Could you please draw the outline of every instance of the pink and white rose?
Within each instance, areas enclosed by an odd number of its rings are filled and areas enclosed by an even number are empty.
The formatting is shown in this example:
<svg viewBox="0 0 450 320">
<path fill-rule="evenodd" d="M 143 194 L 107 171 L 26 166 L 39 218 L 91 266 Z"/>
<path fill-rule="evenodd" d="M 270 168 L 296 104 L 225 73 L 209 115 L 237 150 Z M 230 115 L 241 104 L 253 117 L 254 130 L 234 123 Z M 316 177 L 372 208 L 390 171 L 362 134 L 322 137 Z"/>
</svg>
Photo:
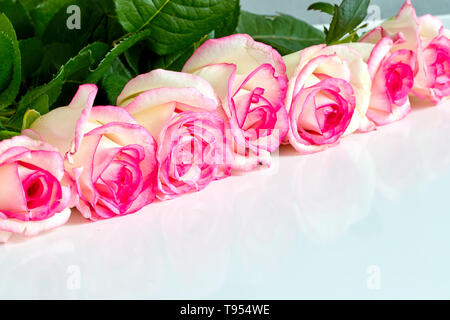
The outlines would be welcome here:
<svg viewBox="0 0 450 320">
<path fill-rule="evenodd" d="M 366 117 L 370 99 L 371 80 L 367 65 L 359 52 L 346 45 L 327 46 L 323 45 L 317 45 L 289 55 L 284 57 L 287 67 L 287 72 L 289 79 L 289 85 L 286 98 L 286 107 L 289 113 L 289 126 L 288 139 L 291 144 L 299 153 L 306 154 L 318 152 L 337 144 L 344 135 L 350 134 L 359 129 L 364 130 L 370 130 L 371 126 Z"/>
<path fill-rule="evenodd" d="M 266 159 L 270 152 L 276 151 L 286 135 L 288 130 L 287 112 L 284 106 L 287 84 L 286 67 L 280 54 L 270 46 L 254 41 L 250 36 L 243 34 L 236 34 L 225 38 L 209 40 L 199 47 L 183 68 L 183 72 L 192 73 L 208 81 L 214 88 L 223 106 L 224 113 L 229 121 L 234 139 L 234 152 L 238 155 L 234 167 L 244 170 L 250 170 L 257 166 L 262 158 Z"/>
<path fill-rule="evenodd" d="M 211 182 L 231 175 L 231 167 L 234 159 L 231 150 L 230 141 L 227 137 L 228 124 L 222 117 L 220 111 L 220 102 L 210 84 L 205 80 L 192 74 L 160 70 L 155 70 L 149 73 L 138 76 L 127 84 L 118 98 L 118 105 L 123 107 L 131 113 L 139 123 L 148 129 L 157 140 L 158 146 L 157 158 L 158 162 L 158 198 L 162 200 L 171 199 L 183 194 L 204 189 Z"/>
<path fill-rule="evenodd" d="M 162 131 L 158 140 L 158 146 L 157 158 L 159 167 L 158 174 L 158 183 L 159 189 L 158 198 L 162 200 L 170 199 L 189 192 L 199 191 L 203 189 L 213 181 L 225 178 L 231 174 L 233 156 L 230 143 L 226 135 L 226 122 L 215 112 L 198 112 L 186 111 L 175 115 Z"/>
<path fill-rule="evenodd" d="M 95 221 L 102 219 L 134 213 L 152 202 L 156 198 L 157 186 L 156 180 L 157 172 L 156 149 L 155 140 L 145 128 L 139 125 L 127 111 L 121 108 L 109 106 L 92 107 L 98 88 L 94 85 L 82 85 L 79 89 L 69 106 L 55 109 L 34 122 L 27 134 L 35 135 L 57 147 L 61 154 L 65 156 L 65 168 L 73 183 L 73 187 L 79 200 L 76 206 L 84 217 Z"/>
<path fill-rule="evenodd" d="M 394 39 L 387 37 L 382 38 L 377 44 L 365 43 L 351 43 L 349 45 L 356 49 L 363 55 L 364 59 L 368 64 L 370 75 L 372 79 L 372 88 L 370 104 L 367 113 L 367 117 L 377 125 L 386 125 L 404 118 L 411 112 L 411 105 L 409 96 L 414 84 L 414 78 L 417 73 L 416 55 L 413 51 L 405 49 L 396 50 L 395 46 L 405 41 L 401 33 Z"/>
<path fill-rule="evenodd" d="M 403 34 L 405 41 L 395 45 L 395 50 L 400 50 L 404 49 L 413 51 L 416 54 L 418 71 L 414 78 L 413 94 L 422 99 L 426 99 L 436 104 L 450 95 L 450 35 L 448 30 L 445 30 L 441 20 L 430 15 L 426 15 L 421 17 L 416 17 L 416 12 L 410 0 L 407 0 L 396 17 L 383 23 L 380 27 L 374 29 L 365 36 L 361 41 L 372 43 L 377 43 L 384 37 L 389 37 L 393 38 L 399 33 Z"/>
<path fill-rule="evenodd" d="M 25 136 L 20 136 L 0 142 L 0 180 L 2 184 L 2 190 L 0 194 L 0 243 L 5 242 L 14 234 L 22 234 L 26 236 L 33 236 L 42 232 L 65 224 L 68 220 L 72 211 L 68 208 L 71 197 L 70 187 L 65 182 L 64 161 L 57 149 L 44 142 L 36 141 Z"/>
</svg>

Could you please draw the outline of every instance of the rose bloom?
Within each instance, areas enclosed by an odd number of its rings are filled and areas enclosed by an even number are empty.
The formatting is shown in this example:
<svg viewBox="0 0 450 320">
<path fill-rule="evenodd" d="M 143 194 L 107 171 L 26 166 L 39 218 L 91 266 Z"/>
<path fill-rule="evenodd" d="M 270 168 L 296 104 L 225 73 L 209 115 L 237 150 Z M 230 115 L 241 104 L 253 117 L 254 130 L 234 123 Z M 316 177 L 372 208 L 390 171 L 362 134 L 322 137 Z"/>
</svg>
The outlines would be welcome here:
<svg viewBox="0 0 450 320">
<path fill-rule="evenodd" d="M 286 100 L 286 108 L 288 109 L 290 129 L 288 135 L 289 142 L 299 153 L 306 154 L 322 151 L 328 147 L 336 145 L 342 136 L 350 134 L 359 129 L 365 131 L 371 130 L 371 126 L 365 115 L 369 105 L 370 98 L 371 80 L 367 65 L 359 52 L 345 45 L 339 45 L 327 47 L 326 45 L 317 45 L 289 55 L 284 57 L 287 67 L 287 73 L 290 80 Z"/>
<path fill-rule="evenodd" d="M 157 140 L 158 146 L 157 158 L 159 163 L 158 178 L 158 198 L 162 200 L 171 199 L 185 193 L 202 190 L 211 182 L 231 175 L 231 167 L 234 160 L 229 142 L 226 135 L 227 124 L 217 111 L 220 106 L 220 102 L 210 84 L 201 78 L 191 74 L 161 70 L 155 70 L 149 73 L 138 76 L 127 84 L 118 98 L 118 105 L 123 107 L 133 115 L 138 122 L 150 131 Z"/>
<path fill-rule="evenodd" d="M 156 144 L 150 133 L 136 122 L 126 110 L 117 107 L 105 106 L 92 108 L 98 88 L 94 85 L 82 85 L 79 89 L 69 106 L 56 109 L 43 116 L 33 123 L 29 135 L 36 134 L 42 139 L 57 147 L 66 158 L 65 165 L 66 170 L 73 182 L 73 187 L 79 199 L 77 207 L 84 217 L 95 221 L 102 219 L 134 213 L 150 203 L 155 199 L 157 190 L 156 177 L 157 173 L 156 150 Z"/>
<path fill-rule="evenodd" d="M 237 34 L 225 38 L 209 40 L 199 47 L 183 68 L 183 72 L 193 73 L 207 80 L 214 88 L 222 103 L 224 112 L 229 121 L 235 143 L 234 150 L 237 155 L 236 167 L 243 170 L 250 170 L 257 166 L 262 158 L 267 158 L 270 152 L 277 150 L 287 133 L 288 129 L 287 113 L 284 107 L 284 101 L 287 87 L 286 68 L 282 58 L 276 50 L 269 46 L 255 41 L 249 35 Z"/>
<path fill-rule="evenodd" d="M 372 80 L 372 87 L 370 104 L 367 113 L 367 117 L 377 125 L 385 125 L 402 119 L 410 113 L 411 107 L 409 96 L 414 84 L 414 78 L 417 73 L 416 56 L 413 51 L 404 49 L 398 50 L 394 49 L 395 45 L 403 43 L 405 40 L 400 33 L 394 40 L 389 37 L 382 38 L 377 44 L 363 43 L 351 43 L 349 45 L 356 49 L 363 55 L 364 59 L 368 64 L 369 70 Z"/>
<path fill-rule="evenodd" d="M 44 142 L 36 141 L 24 136 L 20 136 L 0 142 L 0 180 L 2 184 L 2 190 L 0 194 L 0 243 L 5 242 L 14 234 L 22 234 L 26 236 L 33 236 L 47 230 L 55 228 L 66 223 L 70 216 L 69 202 L 71 198 L 70 187 L 64 182 L 64 161 L 57 149 Z"/>
<path fill-rule="evenodd" d="M 426 15 L 418 18 L 410 0 L 408 0 L 403 6 L 396 18 L 385 22 L 379 27 L 367 34 L 361 41 L 372 43 L 377 43 L 384 37 L 388 36 L 392 38 L 399 33 L 403 34 L 406 41 L 399 43 L 395 46 L 396 50 L 406 49 L 411 50 L 416 54 L 418 71 L 414 79 L 413 94 L 422 99 L 426 99 L 436 104 L 450 95 L 450 36 L 449 31 L 444 29 L 442 21 L 437 18 L 430 15 Z"/>
<path fill-rule="evenodd" d="M 160 200 L 171 199 L 179 195 L 194 191 L 200 191 L 213 181 L 227 177 L 231 174 L 233 154 L 226 134 L 226 125 L 222 118 L 216 113 L 210 112 L 198 112 L 186 111 L 175 115 L 162 131 L 158 140 L 158 149 L 157 158 L 159 165 L 158 176 L 159 196 Z"/>
</svg>

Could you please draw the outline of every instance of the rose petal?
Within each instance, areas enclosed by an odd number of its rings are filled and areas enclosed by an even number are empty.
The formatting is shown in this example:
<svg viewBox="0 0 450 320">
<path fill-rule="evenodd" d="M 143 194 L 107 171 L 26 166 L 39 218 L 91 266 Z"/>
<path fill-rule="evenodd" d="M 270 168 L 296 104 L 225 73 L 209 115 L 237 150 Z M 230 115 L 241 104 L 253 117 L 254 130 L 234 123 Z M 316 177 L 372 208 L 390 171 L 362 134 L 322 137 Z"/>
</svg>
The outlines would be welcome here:
<svg viewBox="0 0 450 320">
<path fill-rule="evenodd" d="M 429 14 L 417 18 L 420 28 L 420 36 L 424 39 L 428 39 L 428 40 L 424 45 L 425 47 L 429 43 L 431 39 L 433 39 L 441 34 L 443 28 L 443 24 L 442 20 L 436 17 Z"/>
<path fill-rule="evenodd" d="M 8 232 L 15 234 L 22 234 L 27 237 L 34 236 L 42 232 L 50 230 L 58 227 L 65 224 L 69 219 L 72 211 L 68 208 L 61 212 L 56 214 L 52 217 L 48 219 L 40 221 L 22 221 L 14 219 L 0 219 L 0 231 Z"/>
<path fill-rule="evenodd" d="M 166 88 L 177 89 L 185 88 L 197 89 L 190 92 L 195 92 L 196 98 L 201 97 L 202 100 L 208 100 L 208 104 L 203 107 L 210 110 L 215 109 L 218 103 L 215 93 L 210 84 L 203 79 L 194 75 L 190 74 L 157 69 L 145 74 L 140 75 L 128 82 L 117 99 L 117 105 L 124 107 L 130 104 L 134 98 L 143 93 L 153 89 Z M 159 103 L 152 102 L 151 106 L 177 101 L 189 101 L 193 97 L 186 95 L 186 91 L 181 91 L 173 90 L 168 92 L 159 92 L 154 99 L 162 99 Z M 197 106 L 197 102 L 194 103 L 187 105 Z M 157 97 L 160 93 L 164 97 Z M 204 104 L 198 104 L 199 107 Z M 174 96 L 177 99 L 173 100 Z"/>
<path fill-rule="evenodd" d="M 62 155 L 66 155 L 70 153 L 74 154 L 79 147 L 83 136 L 85 132 L 90 112 L 94 102 L 95 97 L 98 91 L 97 86 L 90 84 L 80 86 L 75 96 L 69 106 L 65 107 L 57 108 L 39 118 L 32 124 L 31 129 L 38 133 L 44 140 L 59 149 Z"/>
<path fill-rule="evenodd" d="M 411 111 L 411 106 L 410 101 L 408 98 L 407 101 L 402 106 L 398 106 L 392 109 L 392 112 L 387 113 L 385 112 L 374 109 L 369 110 L 370 118 L 378 125 L 384 125 L 392 123 L 401 120 L 407 116 Z"/>
<path fill-rule="evenodd" d="M 0 211 L 15 212 L 21 213 L 25 214 L 28 210 L 26 200 L 21 181 L 20 180 L 18 170 L 18 163 L 12 163 L 0 165 L 0 174 L 1 182 L 5 185 L 0 193 Z"/>
<path fill-rule="evenodd" d="M 232 95 L 233 91 L 233 86 L 236 73 L 236 65 L 227 63 L 222 63 L 218 64 L 214 64 L 205 66 L 200 68 L 195 71 L 195 74 L 204 79 L 208 81 L 212 86 L 217 94 L 219 98 L 222 103 L 227 104 L 228 96 Z M 226 112 L 228 108 L 224 108 Z"/>
<path fill-rule="evenodd" d="M 243 34 L 237 34 L 218 39 L 212 39 L 208 40 L 196 50 L 194 54 L 187 62 L 183 68 L 182 72 L 194 73 L 199 69 L 208 65 L 234 62 L 237 67 L 237 73 L 242 74 L 248 74 L 263 64 L 269 63 L 276 69 L 276 77 L 285 74 L 286 70 L 285 64 L 278 52 L 269 46 L 253 40 L 249 35 Z"/>
</svg>

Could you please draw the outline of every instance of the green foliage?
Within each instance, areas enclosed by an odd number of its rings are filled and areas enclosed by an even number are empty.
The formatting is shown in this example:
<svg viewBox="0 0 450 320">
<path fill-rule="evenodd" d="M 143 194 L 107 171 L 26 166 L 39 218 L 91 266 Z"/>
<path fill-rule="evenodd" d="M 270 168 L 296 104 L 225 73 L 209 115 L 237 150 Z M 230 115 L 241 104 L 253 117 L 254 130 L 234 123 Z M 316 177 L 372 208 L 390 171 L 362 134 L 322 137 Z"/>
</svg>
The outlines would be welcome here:
<svg viewBox="0 0 450 320">
<path fill-rule="evenodd" d="M 316 2 L 318 3 L 313 3 L 313 4 L 309 6 L 307 10 L 314 10 L 323 12 L 333 16 L 335 12 L 335 6 L 329 3 L 323 2 Z"/>
<path fill-rule="evenodd" d="M 146 29 L 152 30 L 149 37 L 151 50 L 158 54 L 163 55 L 169 54 L 189 46 L 198 41 L 205 35 L 212 31 L 236 10 L 239 0 L 114 0 L 119 21 L 125 30 L 131 33 Z"/>
<path fill-rule="evenodd" d="M 23 39 L 34 36 L 34 28 L 30 20 L 27 12 L 21 2 L 25 2 L 27 1 L 9 0 L 0 0 L 0 12 L 3 12 L 9 19 L 12 23 L 18 38 Z"/>
<path fill-rule="evenodd" d="M 0 14 L 0 59 L 2 66 L 0 73 L 0 110 L 9 106 L 14 100 L 19 90 L 21 82 L 21 62 L 19 45 L 14 28 L 9 19 L 4 14 Z"/>
<path fill-rule="evenodd" d="M 222 20 L 216 28 L 214 32 L 214 37 L 217 38 L 223 37 L 232 34 L 236 31 L 239 21 L 241 10 L 240 4 L 239 1 L 235 1 L 235 6 L 233 10 L 229 11 L 228 15 Z"/>
<path fill-rule="evenodd" d="M 357 31 L 366 26 L 361 26 L 361 24 L 367 16 L 370 0 L 343 0 L 339 6 L 335 4 L 334 8 L 331 4 L 321 2 L 315 3 L 310 6 L 307 10 L 316 10 L 324 12 L 333 16 L 331 23 L 329 28 L 325 28 L 326 39 L 326 43 L 329 44 L 345 43 L 359 40 L 358 39 Z"/>
<path fill-rule="evenodd" d="M 19 44 L 21 56 L 22 71 L 22 75 L 23 79 L 25 79 L 33 75 L 39 68 L 44 57 L 44 46 L 42 42 L 39 38 L 34 37 L 26 39 L 20 40 Z"/>
<path fill-rule="evenodd" d="M 92 71 L 86 79 L 86 81 L 92 83 L 96 83 L 102 78 L 106 71 L 118 57 L 133 46 L 140 41 L 148 38 L 152 30 L 146 29 L 133 34 L 123 40 L 115 46 L 112 50 L 107 53 L 105 57 L 94 71 Z"/>
<path fill-rule="evenodd" d="M 34 121 L 36 121 L 41 115 L 39 112 L 33 109 L 30 109 L 26 111 L 23 118 L 22 130 L 24 130 L 30 128 Z"/>
<path fill-rule="evenodd" d="M 243 11 L 241 14 L 239 24 L 237 30 L 240 33 L 246 33 L 252 36 L 255 40 L 263 42 L 275 48 L 283 55 L 298 51 L 310 46 L 325 42 L 325 36 L 323 32 L 311 25 L 305 22 L 288 15 L 282 14 L 275 16 L 267 16 L 259 15 Z"/>
</svg>

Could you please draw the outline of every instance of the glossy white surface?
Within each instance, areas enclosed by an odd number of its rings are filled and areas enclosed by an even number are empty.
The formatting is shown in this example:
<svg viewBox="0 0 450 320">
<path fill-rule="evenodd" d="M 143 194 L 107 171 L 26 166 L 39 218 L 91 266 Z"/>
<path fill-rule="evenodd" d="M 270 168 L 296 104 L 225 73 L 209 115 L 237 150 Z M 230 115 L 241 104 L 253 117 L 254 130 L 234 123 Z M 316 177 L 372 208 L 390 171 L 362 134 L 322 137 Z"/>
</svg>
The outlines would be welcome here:
<svg viewBox="0 0 450 320">
<path fill-rule="evenodd" d="M 155 203 L 138 214 L 96 223 L 85 222 L 75 214 L 68 225 L 32 239 L 15 238 L 0 248 L 0 298 L 221 298 L 225 299 L 376 298 L 450 298 L 450 211 L 448 204 L 450 185 L 450 102 L 435 107 L 417 107 L 407 119 L 369 134 L 358 134 L 345 138 L 341 145 L 322 153 L 309 156 L 298 156 L 289 148 L 283 148 L 275 169 L 236 176 L 213 184 L 202 192 L 163 203 Z"/>
</svg>

